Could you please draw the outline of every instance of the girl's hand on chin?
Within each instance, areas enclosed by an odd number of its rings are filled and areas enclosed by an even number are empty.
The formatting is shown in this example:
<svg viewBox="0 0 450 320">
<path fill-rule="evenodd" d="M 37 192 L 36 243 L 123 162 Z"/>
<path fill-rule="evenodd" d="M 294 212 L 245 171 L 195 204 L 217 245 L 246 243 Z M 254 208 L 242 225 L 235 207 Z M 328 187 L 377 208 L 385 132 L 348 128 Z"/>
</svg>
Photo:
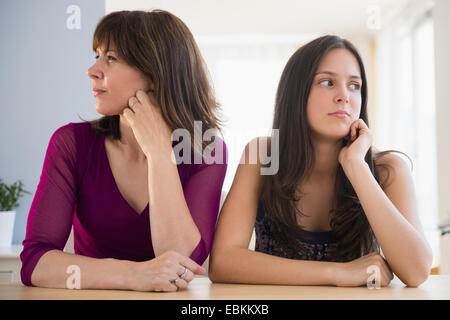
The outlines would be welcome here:
<svg viewBox="0 0 450 320">
<path fill-rule="evenodd" d="M 350 129 L 349 136 L 345 138 L 347 140 L 347 144 L 340 151 L 338 159 L 340 164 L 344 168 L 348 165 L 353 162 L 364 162 L 365 157 L 368 151 L 372 144 L 373 139 L 372 134 L 368 127 L 362 119 L 358 119 L 351 124 Z"/>
</svg>

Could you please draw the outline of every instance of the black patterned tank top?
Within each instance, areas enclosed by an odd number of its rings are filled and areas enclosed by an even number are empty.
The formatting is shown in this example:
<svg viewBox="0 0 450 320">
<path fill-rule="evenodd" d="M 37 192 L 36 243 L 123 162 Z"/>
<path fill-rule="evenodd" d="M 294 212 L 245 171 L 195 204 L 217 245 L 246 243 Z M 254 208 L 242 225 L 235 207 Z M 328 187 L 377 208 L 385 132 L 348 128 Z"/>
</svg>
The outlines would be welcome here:
<svg viewBox="0 0 450 320">
<path fill-rule="evenodd" d="M 304 260 L 327 261 L 332 261 L 329 257 L 330 253 L 336 250 L 336 244 L 333 240 L 333 235 L 332 231 L 324 232 L 312 232 L 304 230 L 310 236 L 309 240 L 298 238 L 298 241 L 305 247 L 307 254 L 301 254 L 293 249 L 281 244 L 274 239 L 272 231 L 273 229 L 273 225 L 269 219 L 264 219 L 265 214 L 261 200 L 258 205 L 258 209 L 255 224 L 255 233 L 256 235 L 255 250 L 264 253 L 272 255 L 291 259 Z"/>
</svg>

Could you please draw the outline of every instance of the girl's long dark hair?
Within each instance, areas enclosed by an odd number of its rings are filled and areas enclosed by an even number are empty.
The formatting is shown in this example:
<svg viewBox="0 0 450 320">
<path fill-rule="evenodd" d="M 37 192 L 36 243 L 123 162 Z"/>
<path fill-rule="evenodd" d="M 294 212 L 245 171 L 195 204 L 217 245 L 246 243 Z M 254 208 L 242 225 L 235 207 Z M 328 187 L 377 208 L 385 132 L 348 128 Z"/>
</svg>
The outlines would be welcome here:
<svg viewBox="0 0 450 320">
<path fill-rule="evenodd" d="M 339 37 L 327 35 L 316 39 L 298 49 L 289 60 L 281 76 L 277 91 L 273 125 L 273 129 L 279 129 L 279 169 L 277 174 L 264 176 L 260 196 L 267 217 L 273 225 L 274 236 L 277 241 L 300 254 L 305 253 L 305 249 L 298 240 L 299 236 L 304 239 L 309 238 L 297 221 L 297 216 L 307 216 L 297 208 L 296 204 L 301 198 L 297 187 L 309 176 L 314 166 L 315 158 L 314 148 L 312 143 L 310 128 L 307 122 L 306 107 L 314 76 L 323 57 L 333 49 L 342 48 L 346 49 L 354 55 L 359 64 L 362 82 L 361 95 L 362 99 L 360 117 L 369 126 L 367 107 L 367 82 L 363 62 L 356 48 L 348 41 Z M 335 181 L 335 188 L 333 208 L 329 213 L 331 217 L 330 223 L 337 246 L 337 250 L 333 251 L 329 259 L 336 261 L 350 261 L 374 251 L 379 252 L 379 246 L 354 189 L 339 164 Z M 396 151 L 392 150 L 381 152 L 374 156 L 371 147 L 366 155 L 365 160 L 376 180 L 380 183 L 376 168 L 375 159 L 387 153 Z M 347 142 L 343 138 L 342 147 Z"/>
</svg>

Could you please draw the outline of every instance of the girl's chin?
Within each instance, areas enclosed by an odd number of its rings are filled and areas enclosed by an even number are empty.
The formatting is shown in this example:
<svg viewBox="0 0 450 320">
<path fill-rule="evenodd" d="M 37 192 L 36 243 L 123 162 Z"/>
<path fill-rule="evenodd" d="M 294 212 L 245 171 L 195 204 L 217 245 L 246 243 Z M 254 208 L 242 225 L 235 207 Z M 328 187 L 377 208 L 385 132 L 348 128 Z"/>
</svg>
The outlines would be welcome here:
<svg viewBox="0 0 450 320">
<path fill-rule="evenodd" d="M 345 132 L 339 133 L 335 133 L 337 132 L 332 133 L 328 132 L 322 132 L 324 133 L 316 134 L 314 135 L 321 140 L 336 141 L 341 141 L 347 137 L 348 135 L 348 133 L 343 133 Z"/>
<path fill-rule="evenodd" d="M 349 135 L 349 128 L 344 128 L 346 129 L 340 128 L 342 130 L 337 130 L 332 132 L 328 132 L 325 134 L 323 135 L 328 136 L 329 139 L 337 140 L 341 140 L 345 138 Z"/>
</svg>

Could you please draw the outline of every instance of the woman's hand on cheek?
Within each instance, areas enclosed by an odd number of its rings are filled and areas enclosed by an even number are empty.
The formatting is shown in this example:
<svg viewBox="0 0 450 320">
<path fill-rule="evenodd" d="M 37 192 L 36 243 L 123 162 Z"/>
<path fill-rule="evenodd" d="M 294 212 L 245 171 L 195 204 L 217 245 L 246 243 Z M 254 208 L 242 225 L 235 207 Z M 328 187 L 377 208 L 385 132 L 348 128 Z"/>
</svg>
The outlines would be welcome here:
<svg viewBox="0 0 450 320">
<path fill-rule="evenodd" d="M 362 119 L 358 119 L 351 124 L 349 136 L 347 141 L 347 145 L 342 148 L 339 154 L 338 158 L 339 162 L 343 168 L 351 162 L 357 161 L 362 162 L 366 161 L 364 159 L 368 151 L 372 144 L 373 138 L 371 133 L 369 129 L 365 123 Z"/>
<path fill-rule="evenodd" d="M 130 98 L 128 102 L 128 107 L 123 110 L 123 115 L 130 125 L 136 138 L 136 139 L 147 158 L 161 156 L 170 156 L 172 150 L 171 131 L 163 117 L 159 106 L 152 91 L 146 92 L 142 90 L 138 90 L 135 96 Z"/>
</svg>

